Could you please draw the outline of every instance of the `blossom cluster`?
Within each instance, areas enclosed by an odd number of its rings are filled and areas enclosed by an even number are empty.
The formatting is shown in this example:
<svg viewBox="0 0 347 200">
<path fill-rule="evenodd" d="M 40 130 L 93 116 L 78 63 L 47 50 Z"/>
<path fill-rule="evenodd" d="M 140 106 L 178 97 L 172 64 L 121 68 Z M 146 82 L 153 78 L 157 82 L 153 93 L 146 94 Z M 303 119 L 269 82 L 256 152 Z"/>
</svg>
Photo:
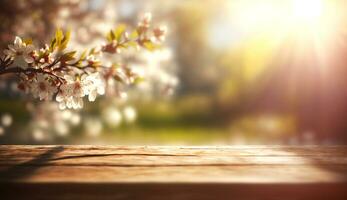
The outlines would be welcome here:
<svg viewBox="0 0 347 200">
<path fill-rule="evenodd" d="M 58 101 L 60 109 L 71 108 L 78 109 L 83 107 L 83 98 L 87 97 L 89 101 L 94 101 L 98 95 L 104 95 L 110 82 L 115 82 L 119 85 L 129 85 L 137 83 L 144 78 L 122 63 L 112 63 L 104 64 L 103 59 L 104 54 L 113 55 L 120 54 L 123 50 L 131 48 L 140 49 L 145 49 L 151 51 L 160 48 L 165 36 L 166 29 L 162 27 L 156 27 L 152 28 L 150 14 L 145 14 L 133 31 L 129 31 L 125 25 L 120 25 L 115 29 L 110 31 L 107 35 L 106 43 L 95 48 L 78 53 L 74 50 L 67 47 L 70 39 L 70 33 L 58 29 L 50 44 L 46 44 L 43 48 L 37 48 L 31 40 L 16 37 L 13 44 L 8 45 L 0 59 L 0 75 L 13 74 L 17 75 L 18 79 L 18 89 L 26 93 L 30 94 L 35 98 L 46 101 L 53 100 Z"/>
</svg>

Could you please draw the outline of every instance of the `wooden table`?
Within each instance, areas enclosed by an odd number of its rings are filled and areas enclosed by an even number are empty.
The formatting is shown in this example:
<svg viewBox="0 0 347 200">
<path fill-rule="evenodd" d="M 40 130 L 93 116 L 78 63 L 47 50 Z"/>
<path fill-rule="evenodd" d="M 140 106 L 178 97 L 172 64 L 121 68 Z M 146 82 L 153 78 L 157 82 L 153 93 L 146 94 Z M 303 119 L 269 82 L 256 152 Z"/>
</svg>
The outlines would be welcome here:
<svg viewBox="0 0 347 200">
<path fill-rule="evenodd" d="M 336 199 L 347 200 L 347 146 L 319 146 L 297 147 L 272 146 L 208 147 L 151 147 L 91 146 L 33 146 L 1 145 L 0 150 L 0 199 L 79 199 L 83 200 L 96 199 L 156 199 L 160 200 L 175 199 L 244 199 L 248 200 L 269 199 L 291 200 L 296 199 Z"/>
</svg>

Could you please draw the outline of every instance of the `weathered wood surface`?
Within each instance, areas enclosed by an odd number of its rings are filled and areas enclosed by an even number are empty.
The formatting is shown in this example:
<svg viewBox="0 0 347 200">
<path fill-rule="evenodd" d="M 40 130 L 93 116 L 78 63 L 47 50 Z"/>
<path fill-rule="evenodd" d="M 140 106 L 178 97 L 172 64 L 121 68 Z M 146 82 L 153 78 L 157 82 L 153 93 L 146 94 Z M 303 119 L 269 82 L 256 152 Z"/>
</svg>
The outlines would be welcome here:
<svg viewBox="0 0 347 200">
<path fill-rule="evenodd" d="M 136 147 L 92 146 L 31 146 L 1 145 L 0 150 L 0 199 L 124 199 L 342 199 L 347 199 L 347 146 L 321 146 L 299 147 L 267 146 L 215 147 Z"/>
</svg>

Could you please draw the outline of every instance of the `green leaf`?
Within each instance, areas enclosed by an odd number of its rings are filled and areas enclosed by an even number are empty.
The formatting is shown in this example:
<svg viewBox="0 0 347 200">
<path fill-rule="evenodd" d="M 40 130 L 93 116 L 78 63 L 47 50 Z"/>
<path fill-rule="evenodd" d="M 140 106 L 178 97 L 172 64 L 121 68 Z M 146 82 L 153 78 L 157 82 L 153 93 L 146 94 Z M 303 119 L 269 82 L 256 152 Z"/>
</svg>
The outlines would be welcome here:
<svg viewBox="0 0 347 200">
<path fill-rule="evenodd" d="M 127 42 L 127 44 L 128 46 L 136 48 L 138 45 L 138 43 L 134 41 L 131 41 Z"/>
<path fill-rule="evenodd" d="M 75 57 L 74 57 L 76 53 L 76 51 L 70 51 L 72 52 L 68 52 L 62 55 L 61 60 L 64 62 L 70 61 L 75 59 Z"/>
<path fill-rule="evenodd" d="M 64 36 L 63 32 L 60 28 L 56 30 L 55 37 L 57 44 L 58 48 L 61 44 L 61 40 L 62 41 Z"/>
<path fill-rule="evenodd" d="M 91 48 L 93 49 L 90 49 L 89 54 L 90 55 L 96 54 L 95 53 L 95 48 Z"/>
<path fill-rule="evenodd" d="M 116 41 L 117 41 L 119 42 L 122 38 L 123 34 L 124 34 L 126 29 L 126 25 L 122 24 L 120 24 L 114 31 L 114 33 Z"/>
<path fill-rule="evenodd" d="M 134 79 L 133 84 L 137 84 L 141 83 L 145 81 L 145 78 L 143 77 L 137 76 L 139 77 L 137 77 Z"/>
<path fill-rule="evenodd" d="M 79 60 L 84 60 L 87 56 L 87 50 L 84 50 L 80 56 Z"/>
<path fill-rule="evenodd" d="M 134 30 L 129 36 L 130 39 L 133 40 L 137 39 L 139 36 L 139 34 L 137 30 Z"/>
<path fill-rule="evenodd" d="M 160 46 L 153 43 L 149 41 L 145 42 L 143 45 L 147 50 L 152 51 L 153 51 L 159 48 Z"/>
<path fill-rule="evenodd" d="M 66 49 L 68 43 L 70 39 L 71 32 L 69 31 L 68 30 L 65 34 L 64 36 L 63 34 L 63 40 L 62 38 L 61 43 L 59 47 L 59 50 L 63 50 Z"/>
<path fill-rule="evenodd" d="M 56 47 L 57 41 L 55 37 L 51 42 L 50 45 L 50 49 L 49 47 L 50 52 L 53 52 Z"/>
<path fill-rule="evenodd" d="M 57 48 L 61 51 L 65 49 L 66 49 L 68 43 L 70 39 L 70 31 L 67 31 L 64 36 L 64 33 L 60 28 L 56 30 L 55 35 L 55 36 L 51 41 L 49 50 L 52 52 Z"/>
<path fill-rule="evenodd" d="M 107 34 L 107 37 L 106 37 L 109 42 L 110 42 L 114 41 L 116 37 L 115 36 L 115 32 L 114 34 L 113 30 L 109 30 L 111 31 Z"/>
</svg>

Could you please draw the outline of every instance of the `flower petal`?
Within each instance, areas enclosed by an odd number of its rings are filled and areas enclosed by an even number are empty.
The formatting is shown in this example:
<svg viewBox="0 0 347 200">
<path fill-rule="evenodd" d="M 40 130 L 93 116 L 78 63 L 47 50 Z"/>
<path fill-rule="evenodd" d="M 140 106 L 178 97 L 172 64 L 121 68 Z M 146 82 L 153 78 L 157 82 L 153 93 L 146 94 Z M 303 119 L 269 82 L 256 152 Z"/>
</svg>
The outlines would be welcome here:
<svg viewBox="0 0 347 200">
<path fill-rule="evenodd" d="M 15 51 L 14 53 L 13 51 L 9 49 L 5 49 L 3 52 L 4 54 L 9 56 L 12 57 L 15 55 Z"/>
<path fill-rule="evenodd" d="M 61 109 L 65 109 L 66 108 L 66 104 L 63 102 L 62 101 L 59 105 L 60 110 Z"/>
<path fill-rule="evenodd" d="M 14 42 L 15 45 L 22 45 L 22 39 L 20 37 L 16 36 Z"/>
<path fill-rule="evenodd" d="M 9 50 L 13 51 L 15 54 L 16 51 L 15 46 L 11 44 L 9 45 L 8 46 Z"/>
<path fill-rule="evenodd" d="M 62 93 L 60 92 L 59 92 L 56 97 L 56 101 L 59 102 L 61 102 L 61 104 L 64 99 L 64 97 Z"/>
<path fill-rule="evenodd" d="M 30 55 L 24 54 L 26 55 L 23 55 L 25 62 L 29 63 L 33 63 L 34 61 L 34 57 L 33 59 Z"/>
<path fill-rule="evenodd" d="M 30 53 L 31 52 L 35 50 L 33 49 L 35 49 L 33 45 L 29 44 L 31 45 L 27 45 L 26 47 L 26 51 L 25 49 L 26 53 Z"/>
<path fill-rule="evenodd" d="M 88 100 L 91 102 L 95 101 L 97 94 L 96 90 L 94 90 L 90 92 L 88 96 Z"/>
</svg>

